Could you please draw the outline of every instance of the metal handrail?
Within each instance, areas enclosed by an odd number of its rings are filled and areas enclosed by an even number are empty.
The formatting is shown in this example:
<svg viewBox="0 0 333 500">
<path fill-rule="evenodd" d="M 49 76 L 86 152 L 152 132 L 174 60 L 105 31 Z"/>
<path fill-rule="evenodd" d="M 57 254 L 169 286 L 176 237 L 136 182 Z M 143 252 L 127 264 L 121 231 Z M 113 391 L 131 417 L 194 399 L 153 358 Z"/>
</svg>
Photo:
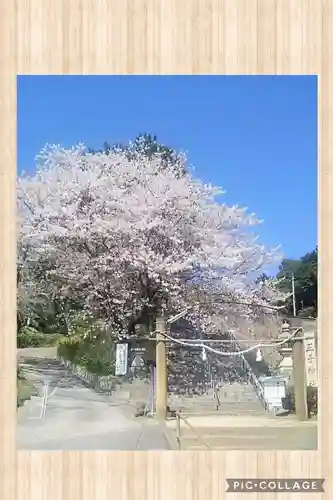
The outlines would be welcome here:
<svg viewBox="0 0 333 500">
<path fill-rule="evenodd" d="M 213 380 L 213 396 L 216 401 L 216 410 L 218 410 L 220 406 L 221 403 L 220 402 L 219 391 L 216 385 L 215 378 Z"/>
<path fill-rule="evenodd" d="M 267 407 L 267 403 L 264 396 L 264 390 L 263 386 L 259 380 L 254 373 L 249 363 L 245 357 L 244 354 L 240 354 L 243 363 L 246 367 L 250 381 L 263 405 L 266 411 Z M 228 332 L 229 337 L 230 337 L 237 342 L 237 340 L 235 334 L 231 332 Z M 239 344 L 236 343 L 235 348 L 237 351 L 241 351 Z"/>
<path fill-rule="evenodd" d="M 178 410 L 176 413 L 176 431 L 177 449 L 180 450 L 181 448 L 181 420 L 185 421 L 184 422 L 193 432 L 199 440 L 207 449 L 211 449 L 211 447 L 207 442 L 200 434 L 195 427 L 191 425 L 188 421 L 186 417 L 182 416 L 180 412 Z"/>
</svg>

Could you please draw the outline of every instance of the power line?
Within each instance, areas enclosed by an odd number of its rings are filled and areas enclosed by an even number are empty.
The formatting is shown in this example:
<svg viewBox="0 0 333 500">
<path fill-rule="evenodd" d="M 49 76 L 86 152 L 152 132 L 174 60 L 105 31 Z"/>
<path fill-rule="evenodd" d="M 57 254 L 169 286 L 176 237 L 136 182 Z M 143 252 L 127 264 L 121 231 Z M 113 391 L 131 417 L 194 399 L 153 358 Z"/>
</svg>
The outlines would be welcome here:
<svg viewBox="0 0 333 500">
<path fill-rule="evenodd" d="M 293 309 L 293 316 L 296 316 L 296 303 L 295 286 L 295 278 L 293 273 L 292 276 L 292 291 Z"/>
</svg>

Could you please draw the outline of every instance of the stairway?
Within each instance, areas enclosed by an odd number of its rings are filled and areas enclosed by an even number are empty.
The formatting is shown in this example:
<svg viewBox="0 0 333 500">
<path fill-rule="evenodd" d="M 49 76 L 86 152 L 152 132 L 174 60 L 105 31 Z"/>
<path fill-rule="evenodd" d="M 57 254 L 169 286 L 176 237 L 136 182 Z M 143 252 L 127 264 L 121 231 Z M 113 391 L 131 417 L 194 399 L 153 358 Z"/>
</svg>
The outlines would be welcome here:
<svg viewBox="0 0 333 500">
<path fill-rule="evenodd" d="M 43 387 L 39 385 L 35 386 L 35 390 L 36 389 L 35 393 L 31 395 L 29 399 L 25 400 L 22 406 L 19 407 L 17 411 L 17 422 L 25 421 L 27 419 L 40 419 L 41 417 L 43 402 Z"/>
<path fill-rule="evenodd" d="M 213 389 L 209 389 L 206 394 L 191 396 L 169 395 L 169 405 L 171 409 L 178 410 L 187 415 L 192 415 L 196 414 L 209 415 L 213 414 L 230 416 L 237 415 L 257 416 L 264 415 L 268 416 L 252 385 L 244 383 L 225 384 L 219 388 L 217 392 L 220 404 L 218 406 Z"/>
<path fill-rule="evenodd" d="M 237 414 L 242 415 L 268 415 L 260 399 L 259 399 L 255 390 L 251 384 L 243 383 L 233 383 L 233 384 L 221 386 L 218 391 L 220 403 L 219 413 L 227 415 L 233 415 Z"/>
</svg>

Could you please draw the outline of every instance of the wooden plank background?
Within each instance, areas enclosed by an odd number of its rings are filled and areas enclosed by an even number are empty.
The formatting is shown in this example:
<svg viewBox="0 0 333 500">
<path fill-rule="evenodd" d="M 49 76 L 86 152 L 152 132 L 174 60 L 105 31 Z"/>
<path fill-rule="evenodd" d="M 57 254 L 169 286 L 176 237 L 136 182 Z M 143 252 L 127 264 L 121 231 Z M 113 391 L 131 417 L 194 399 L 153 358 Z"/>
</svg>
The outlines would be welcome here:
<svg viewBox="0 0 333 500">
<path fill-rule="evenodd" d="M 333 23 L 333 3 L 328 0 L 41 0 L 1 1 L 0 14 L 0 122 L 0 329 L 1 383 L 0 402 L 0 497 L 4 499 L 35 500 L 90 500 L 225 499 L 225 477 L 326 477 L 325 494 L 307 494 L 306 499 L 333 498 L 333 337 L 331 333 L 333 285 L 333 244 L 332 231 L 333 209 Z M 15 452 L 16 285 L 15 258 L 16 96 L 16 74 L 124 74 L 319 74 L 319 214 L 320 346 L 320 419 L 319 450 L 315 452 L 89 452 Z M 300 499 L 303 495 L 295 494 L 252 494 L 251 498 Z M 232 494 L 231 499 L 246 498 L 241 494 Z"/>
</svg>

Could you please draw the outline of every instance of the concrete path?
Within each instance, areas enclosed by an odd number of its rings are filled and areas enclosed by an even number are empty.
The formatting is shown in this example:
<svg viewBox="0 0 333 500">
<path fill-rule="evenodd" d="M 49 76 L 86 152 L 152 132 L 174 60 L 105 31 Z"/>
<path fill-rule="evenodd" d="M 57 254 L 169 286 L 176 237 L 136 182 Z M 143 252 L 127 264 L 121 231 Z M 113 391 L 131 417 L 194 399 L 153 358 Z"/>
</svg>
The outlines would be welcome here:
<svg viewBox="0 0 333 500">
<path fill-rule="evenodd" d="M 18 360 L 31 359 L 44 359 L 42 358 L 49 359 L 56 359 L 57 357 L 57 347 L 32 347 L 28 348 L 18 348 L 17 351 L 17 356 Z"/>
<path fill-rule="evenodd" d="M 188 450 L 206 449 L 206 447 L 195 434 L 194 429 L 212 449 L 219 450 L 235 449 L 242 450 L 317 450 L 317 422 L 312 420 L 304 422 L 297 421 L 295 417 L 281 417 L 271 418 L 255 416 L 222 416 L 189 416 L 187 421 L 193 428 L 189 428 L 181 419 L 181 449 Z M 170 443 L 175 447 L 176 431 L 176 420 L 169 420 L 167 426 Z"/>
<path fill-rule="evenodd" d="M 167 421 L 169 440 L 166 439 L 164 428 L 152 419 L 134 417 L 136 408 L 129 403 L 130 391 L 135 392 L 141 388 L 123 383 L 121 389 L 110 395 L 95 392 L 58 362 L 53 353 L 38 351 L 36 358 L 33 351 L 20 353 L 20 363 L 28 380 L 33 382 L 39 393 L 18 410 L 17 449 L 39 450 L 167 450 L 174 444 L 175 432 L 175 420 Z M 267 415 L 245 416 L 215 415 L 191 415 L 188 420 L 200 433 L 213 449 L 289 450 L 294 449 L 313 450 L 317 448 L 317 424 L 313 421 L 301 423 L 292 418 L 282 418 L 270 419 Z M 181 433 L 183 437 L 181 449 L 191 450 L 204 449 L 191 430 L 182 424 Z M 48 385 L 48 398 L 47 407 L 43 406 L 44 385 Z"/>
<path fill-rule="evenodd" d="M 32 380 L 39 391 L 39 397 L 35 397 L 18 410 L 17 445 L 18 449 L 49 450 L 167 450 L 169 446 L 162 429 L 154 420 L 134 418 L 135 408 L 111 395 L 96 392 L 89 387 L 65 368 L 55 359 L 36 358 L 20 360 L 27 377 Z M 48 384 L 48 400 L 46 408 L 43 408 L 43 397 L 45 384 Z"/>
</svg>

